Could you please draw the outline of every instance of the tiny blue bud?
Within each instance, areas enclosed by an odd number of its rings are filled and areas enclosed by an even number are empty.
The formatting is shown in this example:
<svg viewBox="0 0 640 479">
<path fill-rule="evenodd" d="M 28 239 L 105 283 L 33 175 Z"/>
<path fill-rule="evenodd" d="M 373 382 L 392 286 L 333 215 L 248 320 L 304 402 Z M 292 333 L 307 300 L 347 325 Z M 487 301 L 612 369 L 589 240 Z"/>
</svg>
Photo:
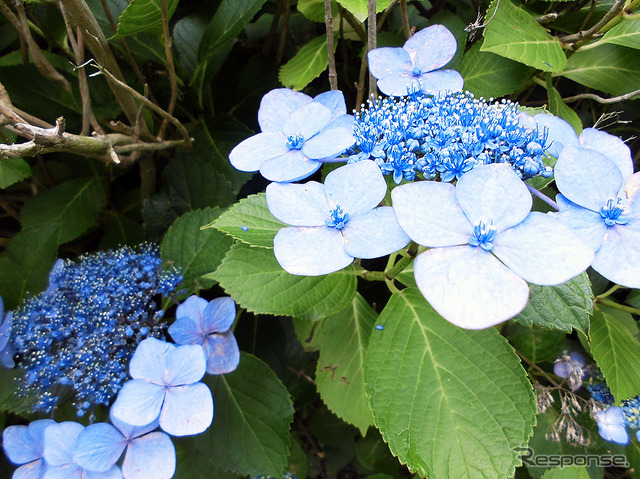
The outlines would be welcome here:
<svg viewBox="0 0 640 479">
<path fill-rule="evenodd" d="M 375 326 L 375 329 L 378 330 L 384 330 L 384 326 L 379 324 Z"/>
<path fill-rule="evenodd" d="M 242 227 L 241 225 L 241 230 L 246 232 L 246 230 L 247 232 L 249 228 L 247 226 L 243 225 Z"/>
</svg>

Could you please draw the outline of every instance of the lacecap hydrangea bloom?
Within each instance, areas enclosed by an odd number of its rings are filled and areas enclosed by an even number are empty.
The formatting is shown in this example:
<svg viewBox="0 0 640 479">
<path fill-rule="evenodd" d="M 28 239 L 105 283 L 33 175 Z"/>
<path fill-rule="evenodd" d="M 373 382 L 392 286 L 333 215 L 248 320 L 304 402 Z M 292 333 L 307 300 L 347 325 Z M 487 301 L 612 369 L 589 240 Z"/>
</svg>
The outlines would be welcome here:
<svg viewBox="0 0 640 479">
<path fill-rule="evenodd" d="M 529 294 L 527 282 L 543 285 L 553 285 L 567 281 L 587 269 L 593 257 L 592 251 L 581 243 L 574 233 L 556 217 L 538 212 L 531 212 L 532 198 L 525 185 L 506 164 L 481 165 L 462 176 L 455 187 L 451 184 L 424 181 L 402 185 L 392 191 L 393 207 L 400 225 L 412 240 L 431 249 L 417 256 L 414 263 L 414 276 L 421 292 L 438 313 L 452 323 L 464 328 L 479 329 L 491 326 L 517 315 L 527 305 Z"/>
<path fill-rule="evenodd" d="M 371 161 L 366 160 L 339 168 L 329 173 L 323 184 L 312 181 L 304 184 L 271 183 L 266 190 L 266 199 L 269 210 L 278 220 L 293 226 L 280 229 L 274 239 L 274 254 L 283 269 L 291 274 L 313 276 L 326 274 L 337 271 L 351 264 L 355 258 L 368 259 L 380 257 L 395 252 L 408 244 L 409 239 L 399 226 L 392 208 L 387 206 L 377 207 L 386 195 L 387 185 L 379 168 Z"/>
<path fill-rule="evenodd" d="M 20 425 L 10 426 L 5 429 L 2 434 L 2 442 L 3 448 L 8 459 L 15 465 L 21 466 L 14 473 L 13 477 L 16 479 L 35 479 L 42 478 L 48 467 L 44 459 L 44 431 L 50 425 L 55 424 L 55 421 L 48 419 L 32 421 L 28 426 Z"/>
<path fill-rule="evenodd" d="M 158 294 L 168 295 L 183 280 L 176 270 L 163 271 L 157 245 L 140 245 L 138 252 L 130 247 L 84 255 L 78 263 L 68 260 L 57 262 L 50 276 L 50 285 L 46 292 L 30 298 L 14 311 L 10 344 L 18 354 L 18 365 L 26 369 L 20 388 L 21 393 L 38 395 L 35 410 L 50 411 L 57 403 L 60 395 L 72 390 L 74 397 L 74 405 L 79 415 L 96 405 L 108 405 L 127 379 L 127 369 L 129 361 L 140 340 L 150 336 L 161 336 L 161 326 L 157 321 L 162 315 L 156 304 Z"/>
<path fill-rule="evenodd" d="M 453 57 L 457 49 L 456 39 L 450 31 L 442 25 L 436 24 L 421 30 L 408 39 L 402 48 L 387 47 L 377 48 L 370 51 L 367 56 L 369 69 L 372 75 L 378 80 L 377 85 L 380 90 L 387 95 L 394 96 L 404 96 L 412 92 L 421 91 L 425 93 L 434 94 L 446 91 L 458 91 L 462 89 L 464 82 L 463 78 L 456 70 L 438 70 L 447 64 Z"/>
<path fill-rule="evenodd" d="M 232 150 L 229 156 L 231 164 L 238 170 L 251 172 L 259 170 L 263 177 L 271 181 L 285 182 L 296 181 L 306 178 L 318 170 L 324 161 L 330 161 L 354 144 L 352 129 L 353 117 L 346 114 L 346 105 L 342 92 L 336 90 L 323 93 L 314 98 L 292 90 L 283 88 L 274 90 L 266 94 L 262 99 L 258 114 L 258 121 L 262 132 L 243 141 Z"/>
<path fill-rule="evenodd" d="M 595 419 L 598 426 L 599 434 L 603 439 L 623 445 L 627 445 L 630 439 L 624 421 L 624 417 L 620 407 L 612 406 L 604 410 L 597 411 L 595 414 Z"/>
</svg>

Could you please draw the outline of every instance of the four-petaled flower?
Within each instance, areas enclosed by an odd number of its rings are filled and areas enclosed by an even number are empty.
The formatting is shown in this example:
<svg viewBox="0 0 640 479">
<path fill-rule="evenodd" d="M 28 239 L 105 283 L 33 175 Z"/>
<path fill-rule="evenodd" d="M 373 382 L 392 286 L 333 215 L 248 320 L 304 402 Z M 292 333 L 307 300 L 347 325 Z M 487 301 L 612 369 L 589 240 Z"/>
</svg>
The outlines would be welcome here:
<svg viewBox="0 0 640 479">
<path fill-rule="evenodd" d="M 328 174 L 323 185 L 314 181 L 303 184 L 271 183 L 266 190 L 267 205 L 272 214 L 281 221 L 292 226 L 280 229 L 274 239 L 274 254 L 283 269 L 291 274 L 313 276 L 326 274 L 337 271 L 349 265 L 356 258 L 368 259 L 380 257 L 397 251 L 408 243 L 409 239 L 399 226 L 392 208 L 387 206 L 377 207 L 384 198 L 387 190 L 386 183 L 380 170 L 372 160 L 363 160 L 339 168 Z"/>
<path fill-rule="evenodd" d="M 597 411 L 595 417 L 600 435 L 603 439 L 623 445 L 628 444 L 630 439 L 624 423 L 624 418 L 620 407 L 611 406 L 605 410 Z"/>
<path fill-rule="evenodd" d="M 346 106 L 342 92 L 336 90 L 320 94 L 314 99 L 302 93 L 287 89 L 275 89 L 263 96 L 258 114 L 258 121 L 262 132 L 243 141 L 232 150 L 229 156 L 232 165 L 237 169 L 243 171 L 259 171 L 267 180 L 283 182 L 297 181 L 306 178 L 319 169 L 323 161 L 335 161 L 335 157 L 353 145 L 355 141 L 352 129 L 353 117 L 346 114 Z"/>
<path fill-rule="evenodd" d="M 2 441 L 4 450 L 8 459 L 13 463 L 20 466 L 14 473 L 14 477 L 18 478 L 41 479 L 46 471 L 48 467 L 43 458 L 44 438 L 44 432 L 47 427 L 55 423 L 55 421 L 47 419 L 33 421 L 27 426 L 19 425 L 7 427 L 2 434 Z"/>
<path fill-rule="evenodd" d="M 565 379 L 573 391 L 578 390 L 582 385 L 583 378 L 585 374 L 584 368 L 586 364 L 584 357 L 579 353 L 575 351 L 568 353 L 565 351 L 562 357 L 559 358 L 555 361 L 553 369 L 554 373 L 559 377 Z"/>
<path fill-rule="evenodd" d="M 392 191 L 393 207 L 400 225 L 414 242 L 432 248 L 417 257 L 414 264 L 414 273 L 417 285 L 429 303 L 447 320 L 461 327 L 472 329 L 486 328 L 515 316 L 527 305 L 529 293 L 527 282 L 543 285 L 552 285 L 565 282 L 585 270 L 593 258 L 592 252 L 580 242 L 570 229 L 555 217 L 537 212 L 531 212 L 532 198 L 526 187 L 510 167 L 504 164 L 481 165 L 462 176 L 455 187 L 449 183 L 421 182 L 399 186 Z"/>
<path fill-rule="evenodd" d="M 4 305 L 2 297 L 0 295 L 0 365 L 1 365 L 7 368 L 14 368 L 14 363 L 13 356 L 15 352 L 15 348 L 10 344 L 10 339 L 12 324 L 12 313 L 10 310 L 4 317 Z"/>
<path fill-rule="evenodd" d="M 203 347 L 207 363 L 207 374 L 221 374 L 228 373 L 236 369 L 239 363 L 240 355 L 239 349 L 233 333 L 230 329 L 236 317 L 235 303 L 231 297 L 221 297 L 208 302 L 204 299 L 196 296 L 191 296 L 177 307 L 176 320 L 169 328 L 169 332 L 176 343 L 181 345 L 192 344 L 199 344 Z"/>
<path fill-rule="evenodd" d="M 199 434 L 208 428 L 213 418 L 213 399 L 208 387 L 200 381 L 206 372 L 206 361 L 203 349 L 200 345 L 177 346 L 154 338 L 147 338 L 139 344 L 130 362 L 130 374 L 134 379 L 127 382 L 121 389 L 111 410 L 113 417 L 134 426 L 145 426 L 158 419 L 160 427 L 169 434 L 176 436 Z"/>
<path fill-rule="evenodd" d="M 373 49 L 368 54 L 369 69 L 372 75 L 378 79 L 378 88 L 384 93 L 391 96 L 405 96 L 416 91 L 421 91 L 430 94 L 436 94 L 446 91 L 461 91 L 464 83 L 463 77 L 456 71 L 450 69 L 434 71 L 446 65 L 453 57 L 457 49 L 456 39 L 450 31 L 442 25 L 437 24 L 421 30 L 408 39 L 402 48 L 386 47 Z"/>
</svg>

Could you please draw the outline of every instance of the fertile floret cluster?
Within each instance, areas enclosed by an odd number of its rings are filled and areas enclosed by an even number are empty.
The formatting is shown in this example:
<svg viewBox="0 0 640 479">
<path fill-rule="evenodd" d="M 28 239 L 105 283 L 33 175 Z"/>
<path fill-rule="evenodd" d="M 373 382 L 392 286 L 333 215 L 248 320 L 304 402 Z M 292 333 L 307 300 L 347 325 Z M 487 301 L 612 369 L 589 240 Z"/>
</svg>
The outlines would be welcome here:
<svg viewBox="0 0 640 479">
<path fill-rule="evenodd" d="M 625 421 L 625 425 L 633 429 L 640 429 L 640 395 L 635 397 L 627 400 L 622 401 L 621 406 L 622 411 Z"/>
<path fill-rule="evenodd" d="M 94 405 L 107 405 L 128 378 L 129 361 L 139 342 L 146 337 L 160 337 L 161 327 L 157 321 L 163 314 L 157 307 L 155 296 L 159 294 L 167 295 L 176 289 L 182 278 L 176 270 L 162 271 L 158 247 L 146 243 L 136 251 L 128 247 L 83 256 L 78 263 L 59 260 L 50 276 L 50 286 L 44 293 L 30 298 L 14 312 L 11 342 L 17 352 L 18 364 L 27 369 L 21 384 L 21 391 L 37 392 L 40 397 L 34 409 L 48 411 L 55 406 L 64 389 L 72 388 L 75 396 L 74 404 L 79 416 Z"/>
<path fill-rule="evenodd" d="M 350 163 L 366 159 L 373 159 L 385 174 L 392 174 L 397 185 L 403 180 L 412 181 L 418 173 L 426 179 L 439 179 L 445 182 L 453 181 L 476 166 L 493 163 L 508 163 L 521 179 L 537 176 L 551 177 L 553 170 L 542 162 L 547 142 L 547 132 L 545 128 L 523 122 L 515 104 L 506 100 L 491 104 L 482 98 L 476 99 L 470 92 L 441 94 L 433 96 L 418 92 L 402 98 L 386 98 L 376 101 L 369 101 L 369 106 L 357 115 L 354 127 L 356 145 L 349 159 Z"/>
</svg>

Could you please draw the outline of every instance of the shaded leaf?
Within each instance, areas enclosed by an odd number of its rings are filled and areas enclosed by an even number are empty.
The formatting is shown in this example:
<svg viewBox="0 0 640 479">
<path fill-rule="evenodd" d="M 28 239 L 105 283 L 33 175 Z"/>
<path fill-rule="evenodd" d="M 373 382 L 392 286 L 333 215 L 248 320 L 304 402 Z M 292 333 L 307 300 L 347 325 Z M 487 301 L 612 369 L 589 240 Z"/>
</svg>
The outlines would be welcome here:
<svg viewBox="0 0 640 479">
<path fill-rule="evenodd" d="M 636 49 L 640 49 L 640 19 L 631 19 L 623 14 L 620 22 L 608 31 L 596 44 L 610 43 Z"/>
<path fill-rule="evenodd" d="M 174 27 L 173 36 L 176 50 L 179 58 L 188 75 L 191 77 L 195 71 L 198 61 L 197 53 L 199 44 L 204 32 L 206 25 L 205 19 L 201 15 L 191 14 L 177 21 Z"/>
<path fill-rule="evenodd" d="M 506 325 L 502 332 L 514 347 L 519 352 L 533 363 L 538 364 L 544 361 L 553 361 L 560 355 L 567 336 L 564 332 L 556 330 L 549 330 L 535 326 L 527 327 L 512 323 Z"/>
<path fill-rule="evenodd" d="M 327 69 L 328 65 L 327 45 L 326 34 L 313 39 L 306 44 L 284 65 L 280 68 L 279 79 L 285 87 L 297 90 L 301 90 Z M 334 52 L 337 45 L 337 40 L 334 43 Z"/>
<path fill-rule="evenodd" d="M 123 37 L 143 32 L 155 31 L 160 32 L 162 29 L 162 15 L 161 10 L 162 0 L 131 0 L 127 8 L 123 11 L 118 20 L 117 37 Z M 171 18 L 176 9 L 178 4 L 178 0 L 167 0 L 168 17 Z"/>
<path fill-rule="evenodd" d="M 21 158 L 9 158 L 0 160 L 0 188 L 5 188 L 32 175 L 31 167 Z"/>
<path fill-rule="evenodd" d="M 587 470 L 584 466 L 568 466 L 560 468 L 554 468 L 547 471 L 545 473 L 542 477 L 542 479 L 590 479 L 590 476 Z"/>
<path fill-rule="evenodd" d="M 548 96 L 550 113 L 563 119 L 569 123 L 578 134 L 580 134 L 582 130 L 582 123 L 576 112 L 563 101 L 561 95 L 553 86 L 550 76 L 547 76 L 546 87 Z"/>
<path fill-rule="evenodd" d="M 123 245 L 137 245 L 145 240 L 145 232 L 143 226 L 136 221 L 122 214 L 114 214 L 108 227 L 100 242 L 100 249 L 114 248 Z"/>
</svg>

